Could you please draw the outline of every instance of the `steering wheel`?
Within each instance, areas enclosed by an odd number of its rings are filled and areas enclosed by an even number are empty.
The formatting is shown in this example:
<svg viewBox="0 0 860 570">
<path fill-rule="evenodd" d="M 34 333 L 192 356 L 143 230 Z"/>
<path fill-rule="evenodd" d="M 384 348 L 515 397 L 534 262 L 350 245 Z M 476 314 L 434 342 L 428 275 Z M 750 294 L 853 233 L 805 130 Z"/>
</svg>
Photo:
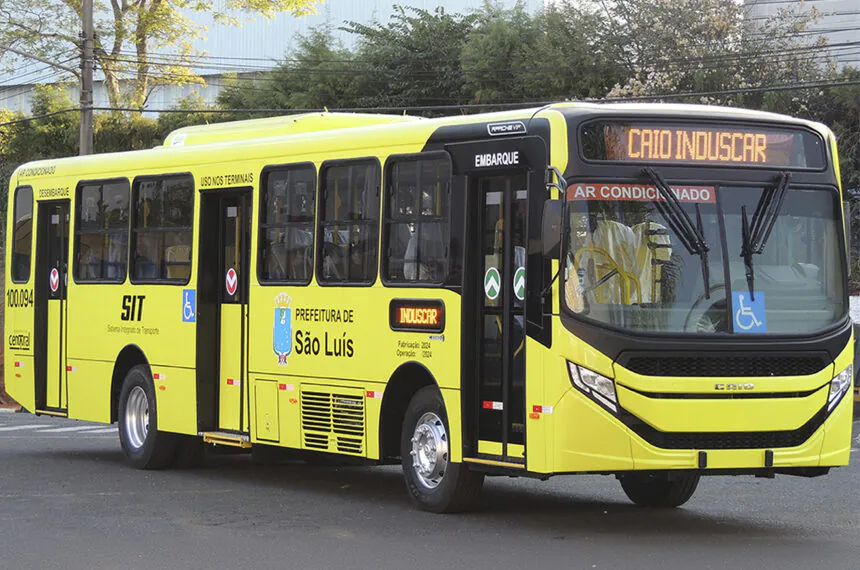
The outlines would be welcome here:
<svg viewBox="0 0 860 570">
<path fill-rule="evenodd" d="M 708 294 L 702 293 L 692 305 L 685 319 L 683 330 L 686 332 L 717 332 L 718 319 L 711 319 L 706 315 L 712 310 L 718 310 L 722 319 L 725 319 L 725 310 L 717 308 L 717 305 L 726 301 L 726 288 L 725 284 L 718 284 L 710 287 Z M 722 294 L 715 299 L 713 294 L 720 290 Z"/>
</svg>

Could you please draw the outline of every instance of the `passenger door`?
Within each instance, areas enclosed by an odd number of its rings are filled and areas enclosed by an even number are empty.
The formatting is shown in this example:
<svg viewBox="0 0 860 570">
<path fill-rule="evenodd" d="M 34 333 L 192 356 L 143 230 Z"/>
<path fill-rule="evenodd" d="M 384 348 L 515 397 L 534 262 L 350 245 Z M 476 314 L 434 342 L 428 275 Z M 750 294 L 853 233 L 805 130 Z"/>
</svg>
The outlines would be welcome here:
<svg viewBox="0 0 860 570">
<path fill-rule="evenodd" d="M 66 311 L 70 200 L 38 203 L 35 290 L 35 402 L 37 411 L 55 415 L 66 415 L 68 404 L 66 365 Z"/>
<path fill-rule="evenodd" d="M 248 382 L 248 294 L 250 267 L 251 190 L 204 191 L 202 198 L 201 263 L 199 281 L 200 309 L 210 308 L 211 318 L 201 318 L 198 324 L 198 342 L 207 346 L 208 350 L 198 352 L 198 363 L 205 363 L 200 369 L 206 375 L 199 379 L 200 396 L 204 401 L 208 396 L 215 413 L 213 418 L 205 403 L 201 413 L 205 429 L 247 433 L 249 429 Z M 217 359 L 217 366 L 206 365 L 205 360 Z"/>
<path fill-rule="evenodd" d="M 524 463 L 525 446 L 525 309 L 526 287 L 528 176 L 524 170 L 497 175 L 482 176 L 474 179 L 473 187 L 478 192 L 480 238 L 477 244 L 477 271 L 473 271 L 478 302 L 475 309 L 477 313 L 478 372 L 477 429 L 479 455 L 496 456 L 513 463 Z"/>
</svg>

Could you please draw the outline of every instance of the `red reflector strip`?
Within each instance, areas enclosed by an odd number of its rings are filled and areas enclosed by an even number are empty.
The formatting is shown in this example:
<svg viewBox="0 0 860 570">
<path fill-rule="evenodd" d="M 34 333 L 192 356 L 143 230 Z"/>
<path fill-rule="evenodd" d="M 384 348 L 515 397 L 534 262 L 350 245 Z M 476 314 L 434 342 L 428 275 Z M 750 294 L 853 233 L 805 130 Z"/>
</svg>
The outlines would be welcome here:
<svg viewBox="0 0 860 570">
<path fill-rule="evenodd" d="M 66 369 L 67 372 L 76 372 L 76 367 L 74 366 L 67 366 Z"/>
<path fill-rule="evenodd" d="M 554 410 L 554 406 L 533 406 L 533 413 L 539 414 L 542 413 L 548 414 L 552 414 Z"/>
<path fill-rule="evenodd" d="M 285 384 L 279 384 L 279 390 L 284 391 L 288 390 L 287 389 L 287 385 Z"/>
<path fill-rule="evenodd" d="M 381 399 L 383 395 L 384 394 L 380 391 L 368 391 L 366 392 L 366 396 L 367 398 L 376 399 Z"/>
<path fill-rule="evenodd" d="M 239 385 L 239 381 L 234 379 L 227 379 L 227 385 L 232 385 L 236 386 Z"/>
<path fill-rule="evenodd" d="M 156 380 L 165 380 L 166 376 L 165 374 L 161 374 L 155 373 L 157 374 L 153 374 L 153 379 Z"/>
<path fill-rule="evenodd" d="M 24 367 L 24 363 L 19 361 L 15 361 L 17 362 L 14 362 L 14 367 L 18 368 L 22 368 Z"/>
<path fill-rule="evenodd" d="M 483 401 L 482 405 L 483 409 L 492 410 L 503 410 L 503 402 L 491 401 Z"/>
</svg>

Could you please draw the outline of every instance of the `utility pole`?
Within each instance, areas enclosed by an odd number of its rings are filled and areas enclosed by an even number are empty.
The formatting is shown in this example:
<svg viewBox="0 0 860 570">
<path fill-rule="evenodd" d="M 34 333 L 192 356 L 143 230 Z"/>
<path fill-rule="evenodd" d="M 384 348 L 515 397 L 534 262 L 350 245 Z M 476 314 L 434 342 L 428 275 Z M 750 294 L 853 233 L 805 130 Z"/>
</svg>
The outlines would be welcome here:
<svg viewBox="0 0 860 570">
<path fill-rule="evenodd" d="M 94 45 L 93 4 L 93 0 L 82 0 L 82 16 L 83 22 L 80 97 L 80 155 L 92 154 L 93 150 L 93 79 Z"/>
</svg>

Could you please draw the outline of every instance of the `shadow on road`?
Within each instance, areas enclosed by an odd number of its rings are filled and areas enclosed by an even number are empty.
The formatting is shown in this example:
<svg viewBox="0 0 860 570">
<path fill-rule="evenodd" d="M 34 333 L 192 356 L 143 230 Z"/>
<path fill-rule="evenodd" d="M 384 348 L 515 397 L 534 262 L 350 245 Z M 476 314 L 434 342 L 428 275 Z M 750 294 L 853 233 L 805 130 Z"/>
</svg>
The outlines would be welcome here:
<svg viewBox="0 0 860 570">
<path fill-rule="evenodd" d="M 258 524 L 277 527 L 295 526 L 298 515 L 306 525 L 321 526 L 342 522 L 345 513 L 387 512 L 403 519 L 403 513 L 414 512 L 415 516 L 406 516 L 406 527 L 392 532 L 412 532 L 409 526 L 425 524 L 432 515 L 418 512 L 408 499 L 399 466 L 315 466 L 300 461 L 261 466 L 246 455 L 208 457 L 203 468 L 154 472 L 133 470 L 124 465 L 121 453 L 101 450 L 25 451 L 18 455 L 47 463 L 100 465 L 101 477 L 109 470 L 111 479 L 119 486 L 157 495 L 168 493 L 185 503 L 189 523 L 206 526 L 248 527 Z M 762 518 L 753 504 L 729 511 L 718 502 L 693 499 L 686 508 L 671 510 L 643 509 L 630 505 L 612 478 L 585 476 L 553 479 L 551 483 L 511 481 L 507 478 L 487 478 L 481 511 L 455 516 L 438 518 L 438 523 L 468 530 L 478 523 L 483 527 L 528 529 L 532 532 L 562 540 L 583 533 L 593 536 L 651 539 L 668 536 L 690 538 L 715 536 L 748 538 L 752 536 L 787 540 L 807 532 L 798 524 Z M 291 510 L 260 508 L 273 502 L 291 505 Z M 610 488 L 617 492 L 618 500 L 606 499 Z M 208 494 L 223 494 L 222 498 L 212 501 Z M 583 492 L 575 490 L 581 480 Z"/>
</svg>

